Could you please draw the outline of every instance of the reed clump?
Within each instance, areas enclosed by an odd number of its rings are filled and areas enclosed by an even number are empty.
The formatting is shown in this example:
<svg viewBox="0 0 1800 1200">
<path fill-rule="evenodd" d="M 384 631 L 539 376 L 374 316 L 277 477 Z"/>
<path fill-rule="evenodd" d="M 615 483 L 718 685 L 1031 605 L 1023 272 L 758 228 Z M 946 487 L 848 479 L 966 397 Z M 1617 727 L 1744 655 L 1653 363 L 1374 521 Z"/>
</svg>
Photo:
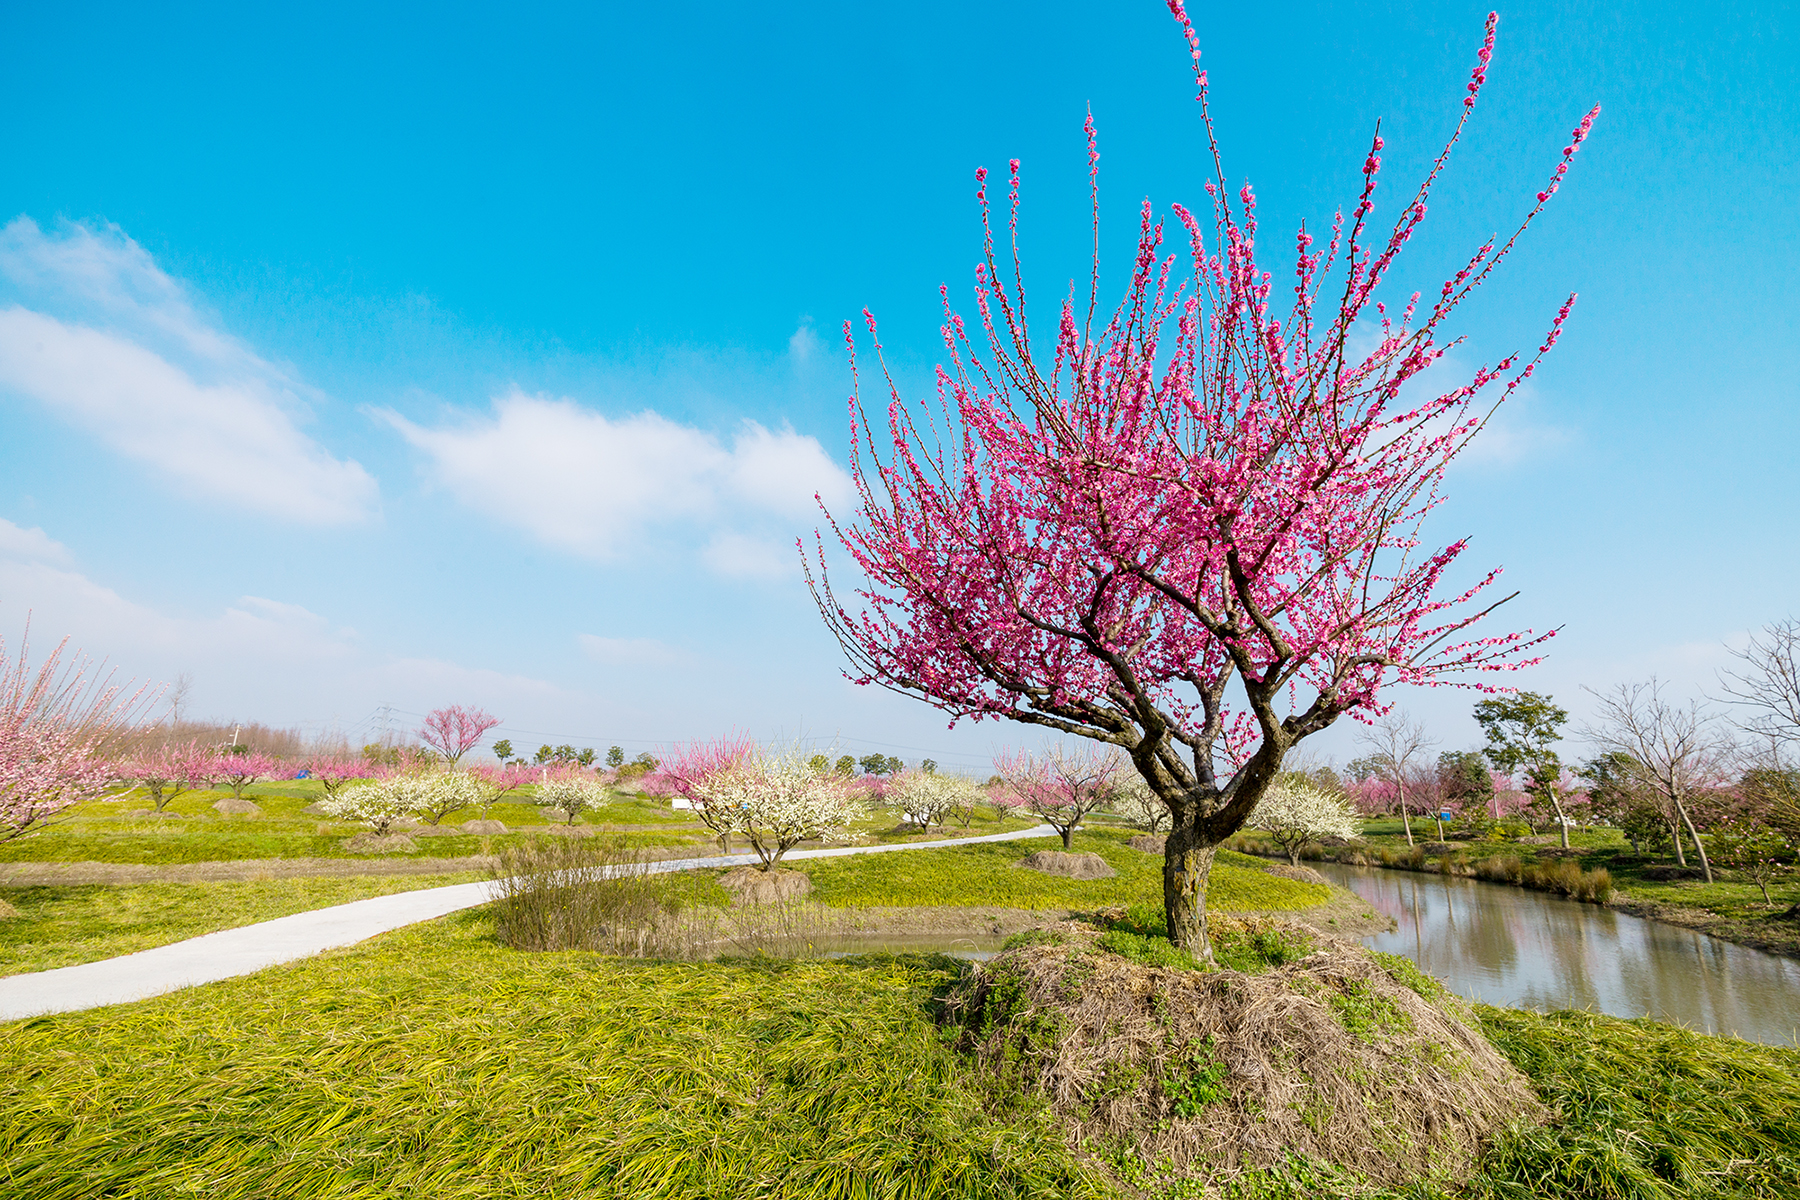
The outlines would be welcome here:
<svg viewBox="0 0 1800 1200">
<path fill-rule="evenodd" d="M 1603 868 L 1590 871 L 1571 861 L 1528 862 L 1515 856 L 1498 856 L 1477 861 L 1473 866 L 1475 877 L 1491 881 L 1508 883 L 1531 889 L 1561 894 L 1570 898 L 1595 903 L 1605 903 L 1611 896 L 1613 888 L 1610 872 Z"/>
<path fill-rule="evenodd" d="M 502 852 L 494 869 L 496 937 L 506 946 L 527 952 L 580 950 L 637 958 L 700 960 L 727 954 L 803 957 L 811 952 L 811 943 L 841 932 L 843 915 L 800 900 L 729 906 L 729 896 L 710 874 L 660 871 L 658 861 L 620 839 L 535 839 Z"/>
</svg>

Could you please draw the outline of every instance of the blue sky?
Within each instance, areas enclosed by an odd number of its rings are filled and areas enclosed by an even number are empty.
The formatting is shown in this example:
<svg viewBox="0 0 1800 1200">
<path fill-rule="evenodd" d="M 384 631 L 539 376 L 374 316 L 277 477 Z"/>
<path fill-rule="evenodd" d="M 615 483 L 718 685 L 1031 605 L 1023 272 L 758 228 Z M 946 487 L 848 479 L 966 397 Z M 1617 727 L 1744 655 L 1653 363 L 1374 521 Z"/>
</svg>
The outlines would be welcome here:
<svg viewBox="0 0 1800 1200">
<path fill-rule="evenodd" d="M 1024 160 L 1026 267 L 1039 295 L 1060 295 L 1085 265 L 1083 110 L 1100 125 L 1106 261 L 1124 264 L 1137 201 L 1200 201 L 1201 147 L 1182 42 L 1161 4 L 650 6 L 12 6 L 0 44 L 0 99 L 10 116 L 0 194 L 0 629 L 12 642 L 30 610 L 39 646 L 63 633 L 141 679 L 193 673 L 192 713 L 363 733 L 384 704 L 398 727 L 441 702 L 485 704 L 519 740 L 641 747 L 734 727 L 980 767 L 993 746 L 1035 742 L 1031 731 L 989 724 L 948 731 L 935 709 L 847 684 L 786 547 L 812 524 L 810 494 L 844 495 L 846 369 L 838 326 L 868 305 L 906 381 L 921 384 L 935 359 L 938 284 L 965 298 L 979 247 L 972 172 Z M 1515 220 L 1588 105 L 1606 108 L 1568 184 L 1489 293 L 1463 312 L 1464 364 L 1534 344 L 1566 291 L 1582 293 L 1563 344 L 1454 480 L 1439 536 L 1471 535 L 1470 569 L 1504 563 L 1514 625 L 1564 628 L 1546 663 L 1517 679 L 1582 709 L 1580 689 L 1659 675 L 1702 688 L 1735 638 L 1795 610 L 1796 275 L 1800 144 L 1793 7 L 1536 5 L 1503 9 L 1496 62 L 1472 131 L 1450 170 L 1402 284 L 1430 284 L 1486 234 Z M 1451 126 L 1486 8 L 1456 3 L 1195 9 L 1230 175 L 1255 183 L 1271 231 L 1347 206 L 1373 122 L 1382 119 L 1391 189 L 1416 176 Z M 1450 747 L 1477 740 L 1466 693 L 1402 697 Z M 1330 732 L 1324 753 L 1354 754 L 1346 732 Z"/>
</svg>

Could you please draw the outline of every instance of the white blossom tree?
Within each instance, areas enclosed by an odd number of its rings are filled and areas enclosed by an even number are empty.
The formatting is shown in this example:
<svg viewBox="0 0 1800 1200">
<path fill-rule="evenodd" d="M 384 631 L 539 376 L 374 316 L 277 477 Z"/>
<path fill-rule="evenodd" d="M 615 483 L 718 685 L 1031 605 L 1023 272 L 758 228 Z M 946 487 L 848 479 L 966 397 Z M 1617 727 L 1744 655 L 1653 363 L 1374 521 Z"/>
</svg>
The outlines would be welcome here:
<svg viewBox="0 0 1800 1200">
<path fill-rule="evenodd" d="M 425 771 L 397 771 L 374 780 L 342 788 L 337 794 L 319 802 L 319 811 L 336 818 L 366 823 L 379 836 L 386 836 L 396 821 L 409 818 L 424 819 L 435 825 L 446 814 L 481 802 L 483 797 L 481 783 L 463 772 L 429 770 Z"/>
<path fill-rule="evenodd" d="M 573 825 L 581 814 L 600 808 L 607 802 L 607 789 L 598 779 L 585 773 L 569 772 L 548 776 L 537 786 L 536 802 L 540 807 L 564 812 L 566 824 Z"/>
<path fill-rule="evenodd" d="M 736 831 L 748 839 L 764 871 L 771 870 L 789 849 L 808 839 L 841 835 L 865 810 L 844 776 L 816 771 L 798 751 L 769 751 L 739 737 L 676 748 L 665 756 L 663 771 L 723 841 Z"/>
<path fill-rule="evenodd" d="M 1360 834 L 1360 828 L 1348 798 L 1327 790 L 1303 778 L 1282 775 L 1269 789 L 1254 808 L 1246 824 L 1267 834 L 1288 856 L 1293 865 L 1299 865 L 1299 851 L 1308 842 L 1327 837 L 1354 838 Z"/>
<path fill-rule="evenodd" d="M 1173 820 L 1169 808 L 1134 768 L 1126 766 L 1116 772 L 1111 782 L 1113 810 L 1134 825 L 1144 829 L 1153 835 L 1161 832 Z"/>
</svg>

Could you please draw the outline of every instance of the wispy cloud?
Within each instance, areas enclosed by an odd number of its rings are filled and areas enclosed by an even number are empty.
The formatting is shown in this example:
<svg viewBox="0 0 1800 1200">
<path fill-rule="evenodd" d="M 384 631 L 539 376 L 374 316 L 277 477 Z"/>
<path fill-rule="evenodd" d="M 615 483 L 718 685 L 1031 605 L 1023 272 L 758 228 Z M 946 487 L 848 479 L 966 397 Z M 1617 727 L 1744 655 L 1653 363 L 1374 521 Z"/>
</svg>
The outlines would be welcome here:
<svg viewBox="0 0 1800 1200">
<path fill-rule="evenodd" d="M 655 531 L 681 527 L 709 532 L 722 553 L 702 556 L 720 570 L 739 575 L 768 574 L 762 568 L 748 569 L 747 541 L 781 545 L 772 528 L 790 529 L 816 512 L 814 493 L 835 505 L 848 502 L 851 482 L 815 439 L 746 422 L 728 447 L 712 433 L 645 412 L 615 420 L 571 401 L 513 393 L 495 401 L 492 418 L 429 429 L 388 410 L 378 413 L 429 459 L 431 476 L 468 507 L 523 530 L 547 544 L 600 560 L 617 559 Z"/>
<path fill-rule="evenodd" d="M 141 461 L 176 490 L 307 524 L 329 525 L 368 517 L 378 502 L 376 481 L 357 462 L 339 460 L 298 428 L 312 394 L 287 370 L 267 361 L 197 313 L 179 283 L 158 268 L 148 253 L 117 229 L 71 225 L 48 235 L 27 217 L 19 217 L 0 230 L 0 283 L 10 304 L 0 310 L 0 390 L 30 399 L 126 456 Z"/>
</svg>

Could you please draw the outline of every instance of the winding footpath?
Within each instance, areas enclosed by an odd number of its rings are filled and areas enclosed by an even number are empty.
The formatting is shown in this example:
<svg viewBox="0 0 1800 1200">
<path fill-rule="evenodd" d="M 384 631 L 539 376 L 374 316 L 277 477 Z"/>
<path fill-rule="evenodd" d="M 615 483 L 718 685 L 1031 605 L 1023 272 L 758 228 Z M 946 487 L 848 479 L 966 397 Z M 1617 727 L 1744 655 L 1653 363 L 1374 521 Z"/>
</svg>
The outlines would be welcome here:
<svg viewBox="0 0 1800 1200">
<path fill-rule="evenodd" d="M 476 882 L 387 895 L 324 908 L 197 937 L 116 958 L 0 979 L 0 1022 L 135 1001 L 189 987 L 240 976 L 358 942 L 388 931 L 486 903 L 493 897 L 491 882 Z M 929 849 L 1055 835 L 1053 827 L 1042 825 L 1030 829 L 1000 834 L 909 843 L 793 851 L 783 861 Z M 753 854 L 667 860 L 646 865 L 651 873 L 756 864 Z"/>
</svg>

